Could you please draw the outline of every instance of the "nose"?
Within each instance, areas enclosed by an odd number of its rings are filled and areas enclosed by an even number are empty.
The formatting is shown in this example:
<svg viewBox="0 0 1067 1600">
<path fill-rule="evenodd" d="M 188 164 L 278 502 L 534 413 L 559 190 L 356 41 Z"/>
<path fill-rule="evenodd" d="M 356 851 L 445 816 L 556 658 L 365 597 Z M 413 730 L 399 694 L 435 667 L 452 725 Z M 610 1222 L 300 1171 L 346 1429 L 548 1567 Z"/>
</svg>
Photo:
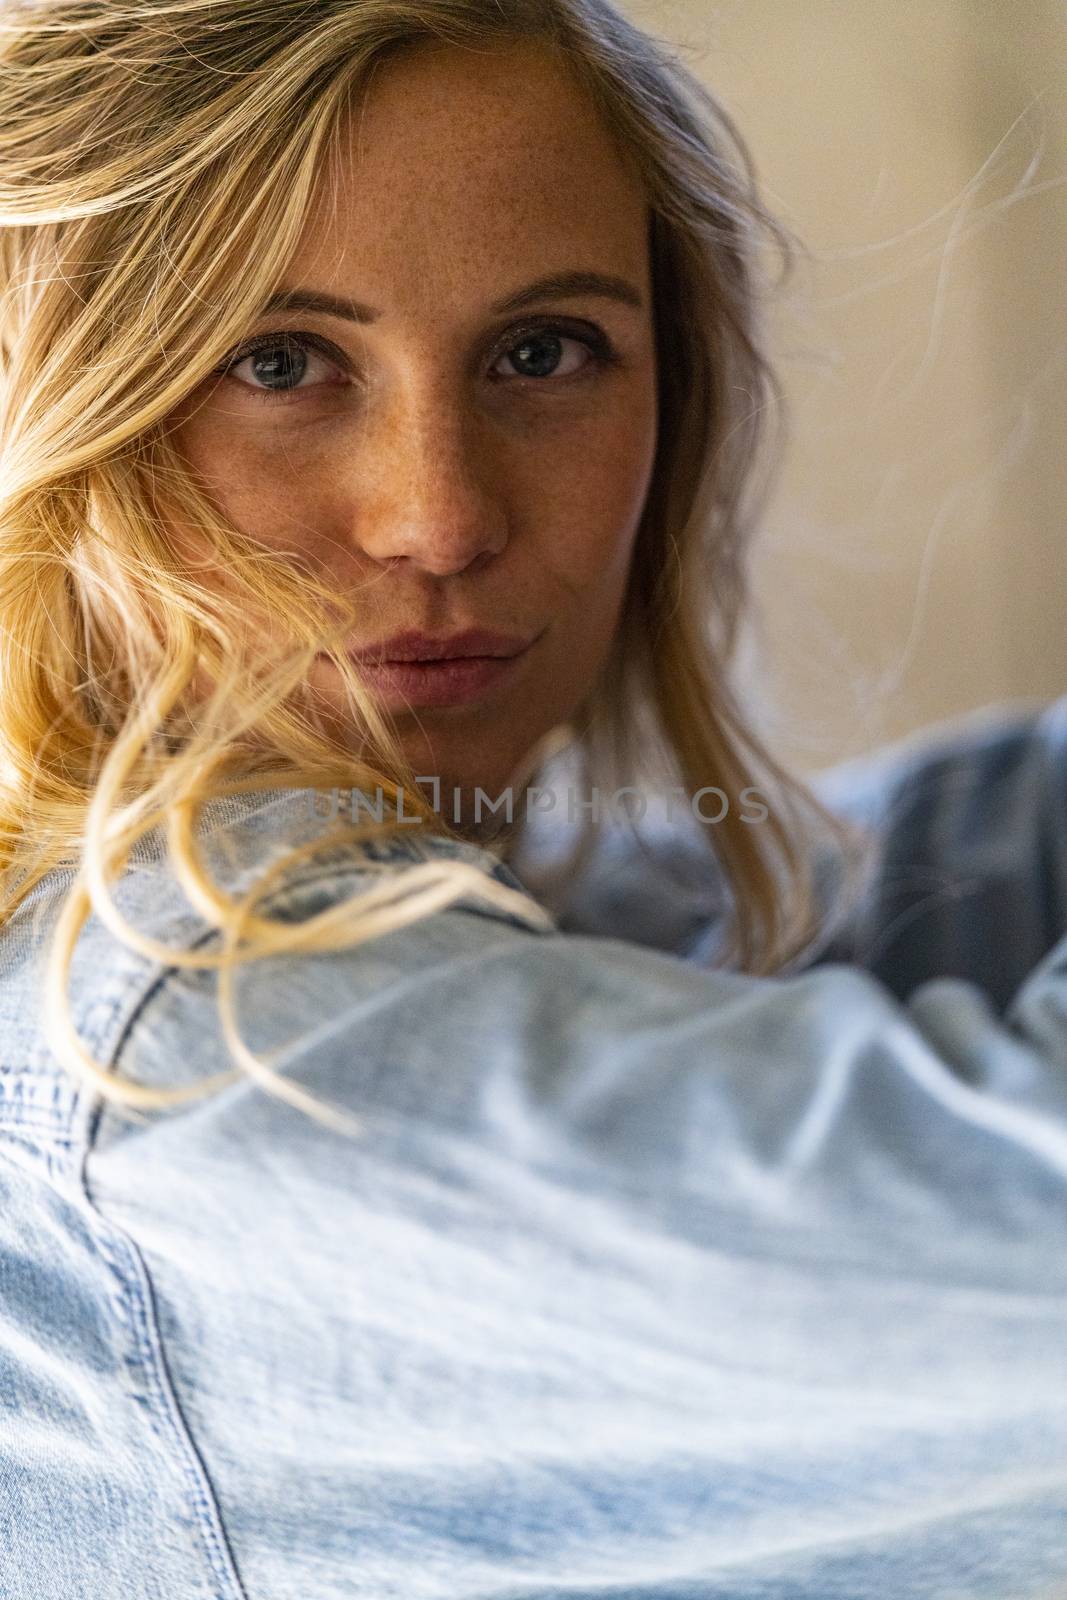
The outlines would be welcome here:
<svg viewBox="0 0 1067 1600">
<path fill-rule="evenodd" d="M 383 564 L 403 559 L 436 576 L 450 576 L 485 564 L 505 547 L 508 535 L 506 507 L 494 475 L 495 461 L 490 443 L 475 419 L 455 399 L 427 396 L 397 402 L 388 416 L 365 434 L 353 512 L 353 531 L 356 544 L 370 559 Z"/>
</svg>

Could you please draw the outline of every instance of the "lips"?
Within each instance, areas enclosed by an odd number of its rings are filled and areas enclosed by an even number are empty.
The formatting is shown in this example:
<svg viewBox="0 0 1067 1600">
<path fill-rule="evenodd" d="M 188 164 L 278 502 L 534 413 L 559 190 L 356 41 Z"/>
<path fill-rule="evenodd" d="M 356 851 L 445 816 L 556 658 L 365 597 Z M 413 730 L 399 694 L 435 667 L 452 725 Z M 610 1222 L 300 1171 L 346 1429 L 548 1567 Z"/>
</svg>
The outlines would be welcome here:
<svg viewBox="0 0 1067 1600">
<path fill-rule="evenodd" d="M 362 666 L 387 665 L 391 663 L 442 662 L 476 658 L 509 658 L 521 654 L 533 640 L 528 636 L 509 635 L 497 631 L 478 628 L 469 628 L 452 634 L 435 636 L 418 630 L 409 630 L 369 644 L 353 646 L 348 652 L 352 660 Z"/>
<path fill-rule="evenodd" d="M 387 709 L 397 711 L 421 708 L 473 705 L 492 699 L 515 679 L 540 635 L 526 637 L 477 628 L 470 628 L 448 635 L 434 635 L 413 629 L 370 644 L 351 647 L 346 652 L 364 682 L 377 693 Z"/>
<path fill-rule="evenodd" d="M 519 671 L 527 652 L 523 651 L 515 655 L 454 657 L 446 659 L 375 661 L 353 658 L 363 680 L 377 692 L 389 709 L 441 707 L 473 704 L 488 698 Z"/>
</svg>

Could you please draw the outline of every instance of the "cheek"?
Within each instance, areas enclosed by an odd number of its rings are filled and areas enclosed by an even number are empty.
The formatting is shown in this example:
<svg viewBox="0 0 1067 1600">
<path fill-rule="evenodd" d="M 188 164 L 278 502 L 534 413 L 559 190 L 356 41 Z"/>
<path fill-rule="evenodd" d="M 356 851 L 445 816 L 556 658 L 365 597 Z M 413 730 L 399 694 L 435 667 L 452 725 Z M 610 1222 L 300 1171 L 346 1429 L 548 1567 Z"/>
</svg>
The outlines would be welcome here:
<svg viewBox="0 0 1067 1600">
<path fill-rule="evenodd" d="M 543 520 L 540 526 L 552 549 L 542 551 L 546 561 L 568 587 L 586 590 L 602 587 L 613 594 L 624 580 L 651 480 L 656 440 L 654 416 L 638 410 L 629 416 L 611 418 L 611 426 L 583 430 L 569 439 L 565 449 L 551 454 L 552 469 L 546 494 L 544 474 L 532 478 L 530 505 L 540 505 Z"/>
<path fill-rule="evenodd" d="M 328 488 L 334 468 L 326 455 L 319 461 L 306 448 L 296 451 L 290 441 L 279 440 L 274 446 L 235 436 L 213 438 L 207 428 L 182 439 L 180 449 L 224 520 L 275 555 L 297 557 L 317 570 L 328 565 L 331 553 L 336 551 L 336 531 Z"/>
</svg>

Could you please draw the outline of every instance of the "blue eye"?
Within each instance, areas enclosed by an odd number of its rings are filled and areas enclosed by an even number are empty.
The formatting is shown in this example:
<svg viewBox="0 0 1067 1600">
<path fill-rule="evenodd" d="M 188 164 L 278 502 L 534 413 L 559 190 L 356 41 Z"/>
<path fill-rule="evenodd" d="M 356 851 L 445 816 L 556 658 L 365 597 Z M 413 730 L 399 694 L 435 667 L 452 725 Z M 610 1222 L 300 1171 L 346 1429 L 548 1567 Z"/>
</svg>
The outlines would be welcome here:
<svg viewBox="0 0 1067 1600">
<path fill-rule="evenodd" d="M 577 323 L 541 322 L 510 330 L 505 344 L 498 346 L 498 359 L 508 359 L 516 369 L 512 377 L 545 386 L 552 380 L 563 382 L 615 364 L 619 357 L 607 335 L 596 325 L 582 321 Z M 581 346 L 587 358 L 576 368 L 561 371 L 561 346 Z"/>
<path fill-rule="evenodd" d="M 257 382 L 263 382 L 269 387 L 291 388 L 298 385 L 308 366 L 308 351 L 295 344 L 273 346 L 266 347 L 244 358 L 250 363 Z"/>
<path fill-rule="evenodd" d="M 579 372 L 597 358 L 586 340 L 567 335 L 551 328 L 541 328 L 523 337 L 519 343 L 511 345 L 501 358 L 517 364 L 530 362 L 532 353 L 532 369 L 520 370 L 514 376 L 537 379 L 561 376 L 559 371 L 562 359 L 562 347 L 568 344 L 580 346 L 586 353 L 586 360 L 578 367 Z M 574 372 L 564 372 L 562 376 L 572 376 Z"/>
<path fill-rule="evenodd" d="M 256 382 L 245 384 L 260 393 L 273 394 L 286 394 L 295 390 L 307 374 L 309 366 L 314 370 L 314 358 L 327 367 L 337 370 L 339 362 L 330 360 L 322 343 L 311 335 L 267 334 L 247 343 L 215 371 L 219 374 L 233 376 L 238 368 L 248 362 Z"/>
<path fill-rule="evenodd" d="M 336 385 L 338 375 L 350 367 L 342 352 L 316 334 L 286 331 L 261 334 L 243 344 L 213 371 L 218 376 L 230 376 L 261 399 L 284 398 L 304 388 L 314 388 L 323 382 Z M 554 323 L 533 325 L 509 331 L 506 344 L 498 345 L 492 371 L 504 360 L 512 363 L 513 372 L 496 375 L 495 382 L 518 380 L 536 385 L 549 385 L 554 379 L 562 383 L 613 363 L 619 359 L 606 335 L 594 325 L 582 323 L 575 328 Z M 575 365 L 573 355 L 568 356 L 567 345 L 584 351 L 586 356 Z M 248 363 L 249 377 L 237 377 L 237 370 Z M 322 369 L 316 377 L 316 361 Z"/>
</svg>

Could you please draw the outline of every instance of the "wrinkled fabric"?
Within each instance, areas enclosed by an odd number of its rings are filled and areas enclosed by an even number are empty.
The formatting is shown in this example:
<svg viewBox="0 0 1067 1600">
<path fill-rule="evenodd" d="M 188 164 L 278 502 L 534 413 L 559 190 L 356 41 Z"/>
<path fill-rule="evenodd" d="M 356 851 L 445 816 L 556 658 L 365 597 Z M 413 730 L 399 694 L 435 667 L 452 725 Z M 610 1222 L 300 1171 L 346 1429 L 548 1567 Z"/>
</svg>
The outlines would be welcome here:
<svg viewBox="0 0 1067 1600">
<path fill-rule="evenodd" d="M 1064 905 L 1067 721 L 1062 706 L 849 776 L 858 809 L 892 819 L 869 905 L 841 936 L 843 949 L 876 954 L 870 972 L 829 959 L 782 979 L 752 979 L 699 964 L 714 929 L 665 895 L 639 943 L 641 905 L 622 900 L 627 938 L 541 927 L 468 895 L 462 904 L 346 952 L 264 959 L 242 969 L 236 988 L 242 1038 L 293 1083 L 362 1120 L 358 1139 L 326 1129 L 244 1077 L 180 1109 L 130 1116 L 63 1071 L 45 1045 L 38 999 L 41 961 L 70 873 L 45 880 L 0 934 L 0 1595 L 16 1600 L 237 1600 L 605 1600 L 913 1600 L 1050 1600 L 1067 1595 L 1067 928 Z M 76 948 L 69 994 L 81 1041 L 108 1068 L 151 1085 L 197 1083 L 232 1066 L 218 1017 L 215 977 L 130 952 L 93 915 Z M 412 836 L 368 850 L 339 846 L 303 866 L 259 909 L 298 922 L 422 859 L 458 858 L 516 889 L 521 875 L 476 847 Z M 306 794 L 213 802 L 201 838 L 208 865 L 234 891 L 310 828 Z M 180 949 L 220 947 L 146 840 L 114 894 L 135 927 Z M 924 900 L 937 873 L 982 877 L 989 890 Z M 909 944 L 890 926 L 911 907 Z"/>
</svg>

